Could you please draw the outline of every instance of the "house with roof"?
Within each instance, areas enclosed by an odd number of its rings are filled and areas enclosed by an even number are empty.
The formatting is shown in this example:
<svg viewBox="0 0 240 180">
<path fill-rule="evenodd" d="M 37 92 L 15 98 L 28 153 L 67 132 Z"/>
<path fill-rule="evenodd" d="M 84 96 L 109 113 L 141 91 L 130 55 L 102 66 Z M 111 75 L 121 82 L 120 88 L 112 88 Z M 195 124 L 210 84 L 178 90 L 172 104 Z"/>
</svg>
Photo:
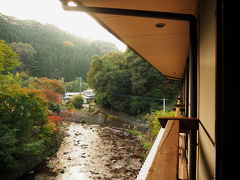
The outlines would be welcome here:
<svg viewBox="0 0 240 180">
<path fill-rule="evenodd" d="M 65 100 L 65 102 L 70 101 L 70 100 L 73 96 L 80 95 L 81 95 L 81 92 L 66 92 L 63 96 L 62 98 L 64 102 Z"/>
<path fill-rule="evenodd" d="M 94 99 L 96 93 L 95 92 L 93 89 L 87 89 L 82 92 L 81 93 L 83 99 L 85 104 L 87 104 L 91 103 Z"/>
<path fill-rule="evenodd" d="M 80 95 L 81 95 L 84 101 L 84 104 L 88 104 L 94 100 L 95 92 L 93 89 L 87 89 L 81 92 L 67 92 L 62 96 L 64 97 L 62 97 L 65 102 L 71 101 L 70 100 L 73 96 Z"/>
</svg>

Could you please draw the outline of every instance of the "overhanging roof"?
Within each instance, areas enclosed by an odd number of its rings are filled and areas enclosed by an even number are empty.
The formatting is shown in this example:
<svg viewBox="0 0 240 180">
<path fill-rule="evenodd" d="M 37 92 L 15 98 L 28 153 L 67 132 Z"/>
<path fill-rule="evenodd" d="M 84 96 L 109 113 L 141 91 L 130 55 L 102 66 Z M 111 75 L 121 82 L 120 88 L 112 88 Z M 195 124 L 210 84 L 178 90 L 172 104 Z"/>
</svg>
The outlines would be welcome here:
<svg viewBox="0 0 240 180">
<path fill-rule="evenodd" d="M 157 69 L 164 75 L 178 79 L 183 77 L 184 72 L 189 51 L 189 22 L 187 21 L 169 19 L 138 17 L 119 15 L 106 14 L 90 13 L 93 17 L 112 33 Z M 195 15 L 197 4 L 197 0 L 73 0 L 79 5 L 87 7 L 96 7 L 113 8 L 137 10 L 153 11 Z M 161 28 L 157 28 L 155 25 L 163 22 L 165 26 Z"/>
</svg>

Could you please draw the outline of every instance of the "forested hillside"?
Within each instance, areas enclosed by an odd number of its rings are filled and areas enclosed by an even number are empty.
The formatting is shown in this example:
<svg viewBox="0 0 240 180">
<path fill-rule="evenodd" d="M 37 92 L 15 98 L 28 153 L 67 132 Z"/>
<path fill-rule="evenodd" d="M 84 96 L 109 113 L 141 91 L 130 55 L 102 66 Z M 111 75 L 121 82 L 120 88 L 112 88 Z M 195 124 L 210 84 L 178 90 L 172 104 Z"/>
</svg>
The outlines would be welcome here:
<svg viewBox="0 0 240 180">
<path fill-rule="evenodd" d="M 18 53 L 23 64 L 17 71 L 28 71 L 32 76 L 53 78 L 57 79 L 63 77 L 65 81 L 71 81 L 78 77 L 82 77 L 85 81 L 87 72 L 89 71 L 89 61 L 93 55 L 103 55 L 108 52 L 117 51 L 117 49 L 114 44 L 101 41 L 92 41 L 92 42 L 63 31 L 52 25 L 44 25 L 35 21 L 29 20 L 18 20 L 13 17 L 6 16 L 0 13 L 0 39 L 4 40 L 11 45 L 14 51 Z"/>
</svg>

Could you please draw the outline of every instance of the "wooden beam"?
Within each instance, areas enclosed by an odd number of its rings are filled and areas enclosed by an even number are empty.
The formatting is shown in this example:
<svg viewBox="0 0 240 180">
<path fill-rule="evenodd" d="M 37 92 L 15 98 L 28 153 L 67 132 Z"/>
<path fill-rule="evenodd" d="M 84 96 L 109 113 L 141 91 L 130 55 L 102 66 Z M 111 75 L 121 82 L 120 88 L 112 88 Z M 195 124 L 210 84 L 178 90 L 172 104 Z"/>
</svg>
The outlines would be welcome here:
<svg viewBox="0 0 240 180">
<path fill-rule="evenodd" d="M 158 119 L 160 123 L 163 128 L 165 127 L 169 119 L 170 120 L 176 120 L 180 122 L 180 132 L 188 132 L 188 131 L 193 129 L 194 130 L 198 130 L 199 128 L 199 119 L 197 118 L 181 117 L 159 117 Z"/>
<path fill-rule="evenodd" d="M 169 120 L 167 123 L 163 136 L 158 147 L 157 153 L 149 171 L 148 175 L 146 179 L 147 180 L 176 180 L 178 177 L 178 157 L 179 137 L 179 121 L 177 120 Z"/>
</svg>

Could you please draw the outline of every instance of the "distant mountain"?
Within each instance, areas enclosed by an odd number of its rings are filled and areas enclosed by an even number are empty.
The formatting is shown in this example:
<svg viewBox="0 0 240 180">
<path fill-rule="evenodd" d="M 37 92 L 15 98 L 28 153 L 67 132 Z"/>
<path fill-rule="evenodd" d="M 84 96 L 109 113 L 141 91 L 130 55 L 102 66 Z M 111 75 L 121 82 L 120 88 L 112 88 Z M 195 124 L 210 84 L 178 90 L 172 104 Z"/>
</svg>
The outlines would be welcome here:
<svg viewBox="0 0 240 180">
<path fill-rule="evenodd" d="M 28 67 L 29 73 L 34 76 L 41 77 L 57 78 L 64 77 L 65 81 L 70 81 L 77 77 L 81 76 L 84 79 L 86 79 L 86 74 L 89 70 L 89 62 L 92 56 L 97 55 L 102 55 L 114 51 L 118 51 L 114 44 L 102 41 L 90 41 L 61 30 L 56 27 L 56 26 L 48 24 L 44 24 L 31 20 L 19 20 L 13 17 L 7 16 L 0 13 L 0 39 L 4 40 L 8 43 L 13 45 L 18 51 L 23 53 L 20 57 L 25 65 L 21 70 L 26 70 L 24 67 Z M 28 53 L 29 46 L 34 52 L 29 57 Z M 23 51 L 26 46 L 27 50 Z"/>
</svg>

